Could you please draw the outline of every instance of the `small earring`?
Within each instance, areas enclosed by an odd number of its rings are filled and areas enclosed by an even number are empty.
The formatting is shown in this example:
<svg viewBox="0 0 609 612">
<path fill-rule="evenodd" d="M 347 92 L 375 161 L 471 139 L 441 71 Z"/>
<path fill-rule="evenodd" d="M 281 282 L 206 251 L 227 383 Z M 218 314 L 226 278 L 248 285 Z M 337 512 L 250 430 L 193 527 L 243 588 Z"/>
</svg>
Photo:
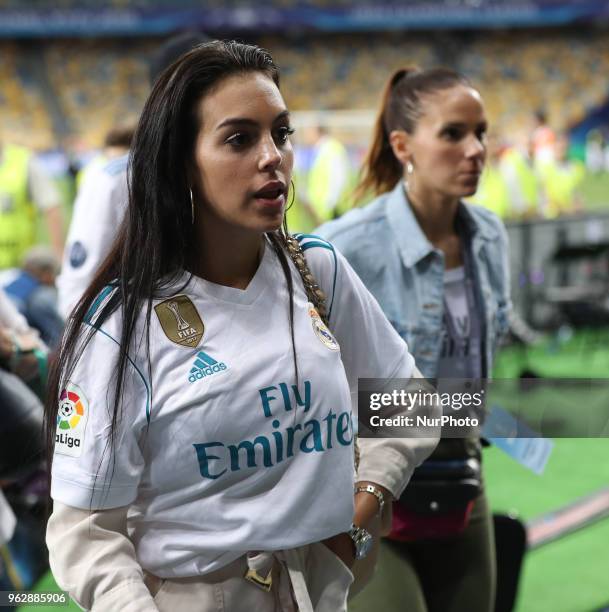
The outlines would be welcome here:
<svg viewBox="0 0 609 612">
<path fill-rule="evenodd" d="M 408 175 L 412 175 L 414 168 L 412 162 L 408 161 L 406 164 L 406 171 Z"/>
<path fill-rule="evenodd" d="M 194 223 L 195 215 L 195 211 L 193 193 L 191 187 L 189 190 L 190 195 L 191 209 L 191 221 L 193 225 Z"/>
</svg>

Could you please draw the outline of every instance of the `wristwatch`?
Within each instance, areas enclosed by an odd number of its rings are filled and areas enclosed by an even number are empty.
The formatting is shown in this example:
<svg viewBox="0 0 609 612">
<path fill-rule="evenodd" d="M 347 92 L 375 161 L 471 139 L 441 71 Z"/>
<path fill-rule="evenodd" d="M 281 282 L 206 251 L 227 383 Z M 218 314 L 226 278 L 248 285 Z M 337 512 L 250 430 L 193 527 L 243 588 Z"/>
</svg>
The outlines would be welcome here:
<svg viewBox="0 0 609 612">
<path fill-rule="evenodd" d="M 369 493 L 375 496 L 379 504 L 379 514 L 382 514 L 385 501 L 384 496 L 382 492 L 379 488 L 373 485 L 369 484 L 367 485 L 361 485 L 356 487 L 355 493 L 364 492 Z"/>
<path fill-rule="evenodd" d="M 365 529 L 352 524 L 351 528 L 348 533 L 354 544 L 355 550 L 355 559 L 358 560 L 365 558 L 372 548 L 373 538 L 369 532 Z"/>
</svg>

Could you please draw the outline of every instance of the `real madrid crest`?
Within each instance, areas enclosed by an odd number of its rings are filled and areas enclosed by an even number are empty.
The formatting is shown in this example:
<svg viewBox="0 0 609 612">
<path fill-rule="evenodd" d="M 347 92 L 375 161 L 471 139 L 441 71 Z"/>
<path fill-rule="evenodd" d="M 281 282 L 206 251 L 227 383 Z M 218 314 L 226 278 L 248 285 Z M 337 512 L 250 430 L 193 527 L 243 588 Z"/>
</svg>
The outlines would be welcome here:
<svg viewBox="0 0 609 612">
<path fill-rule="evenodd" d="M 191 300 L 186 295 L 178 295 L 162 302 L 155 306 L 155 311 L 164 332 L 170 341 L 183 346 L 191 348 L 197 347 L 204 333 L 204 325 L 199 314 Z"/>
<path fill-rule="evenodd" d="M 308 303 L 309 315 L 311 318 L 313 329 L 316 335 L 323 344 L 331 350 L 338 351 L 340 347 L 328 328 L 323 321 L 313 304 Z"/>
</svg>

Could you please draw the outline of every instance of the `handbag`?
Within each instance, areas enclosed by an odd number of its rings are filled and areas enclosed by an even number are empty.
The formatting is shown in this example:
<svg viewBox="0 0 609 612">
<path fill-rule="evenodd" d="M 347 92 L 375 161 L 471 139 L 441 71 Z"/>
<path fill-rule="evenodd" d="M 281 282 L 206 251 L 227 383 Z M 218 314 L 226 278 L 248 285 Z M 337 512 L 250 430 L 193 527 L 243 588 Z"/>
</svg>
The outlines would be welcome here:
<svg viewBox="0 0 609 612">
<path fill-rule="evenodd" d="M 468 456 L 467 440 L 450 440 L 453 448 L 459 455 L 459 446 L 462 446 L 462 457 L 448 458 L 444 452 L 450 441 L 442 440 L 438 448 L 440 452 L 434 452 L 431 457 L 415 470 L 411 479 L 400 498 L 394 504 L 392 529 L 388 537 L 393 540 L 405 542 L 426 539 L 435 539 L 461 534 L 468 525 L 474 503 L 482 491 L 481 455 L 478 447 L 472 456 Z"/>
</svg>

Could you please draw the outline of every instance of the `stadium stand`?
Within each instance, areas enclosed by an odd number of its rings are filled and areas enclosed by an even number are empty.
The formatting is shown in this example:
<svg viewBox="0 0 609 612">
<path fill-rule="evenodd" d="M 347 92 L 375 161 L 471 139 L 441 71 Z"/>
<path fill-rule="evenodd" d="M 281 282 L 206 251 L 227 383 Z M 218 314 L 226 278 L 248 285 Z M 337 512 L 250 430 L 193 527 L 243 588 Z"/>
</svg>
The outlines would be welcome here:
<svg viewBox="0 0 609 612">
<path fill-rule="evenodd" d="M 115 125 L 118 121 L 125 122 L 136 120 L 149 89 L 148 78 L 147 57 L 150 51 L 146 43 L 137 43 L 126 55 L 125 43 L 97 41 L 68 41 L 49 44 L 45 56 L 47 70 L 72 131 L 90 145 L 101 143 L 110 126 Z"/>
<path fill-rule="evenodd" d="M 321 35 L 267 36 L 254 40 L 271 50 L 282 69 L 283 89 L 291 110 L 375 109 L 386 76 L 397 67 L 410 64 L 452 66 L 467 74 L 481 89 L 486 101 L 492 123 L 501 133 L 529 129 L 532 111 L 542 107 L 547 110 L 550 124 L 557 130 L 567 129 L 608 98 L 609 88 L 605 79 L 589 76 L 609 74 L 609 37 L 601 30 L 554 29 L 535 31 L 436 33 L 393 32 Z M 6 137 L 14 134 L 34 148 L 46 148 L 70 135 L 75 136 L 91 146 L 99 146 L 103 135 L 116 121 L 136 118 L 148 92 L 147 59 L 159 39 L 68 39 L 36 43 L 40 61 L 32 62 L 33 52 L 26 43 L 0 42 L 0 75 L 4 84 L 0 99 L 0 125 Z"/>
<path fill-rule="evenodd" d="M 44 149 L 53 146 L 54 138 L 53 126 L 39 87 L 27 67 L 26 57 L 21 51 L 19 46 L 13 43 L 3 43 L 1 47 L 0 74 L 0 81 L 2 85 L 0 92 L 0 136 L 3 140 L 30 146 L 37 149 Z"/>
<path fill-rule="evenodd" d="M 261 0 L 257 3 L 259 7 L 319 8 L 325 9 L 339 7 L 351 8 L 355 4 L 369 9 L 373 3 L 368 0 L 300 0 L 296 2 L 292 0 Z M 60 9 L 82 9 L 99 8 L 100 0 L 28 0 L 27 7 L 38 10 L 62 8 Z M 161 9 L 166 8 L 168 3 L 162 0 L 110 0 L 104 3 L 108 8 L 119 9 L 125 7 L 147 9 Z M 226 7 L 230 8 L 251 7 L 251 0 L 209 0 L 205 5 L 209 7 Z M 200 0 L 172 0 L 172 8 L 201 8 Z M 23 0 L 0 0 L 0 9 L 16 9 L 23 8 Z M 410 5 L 428 7 L 431 0 L 409 0 Z M 434 4 L 448 7 L 455 6 L 455 0 L 435 0 Z M 483 0 L 486 6 L 501 6 L 505 4 L 504 0 Z M 403 0 L 383 0 L 383 6 L 399 6 L 403 4 Z M 538 5 L 551 5 L 553 0 L 537 0 Z M 474 3 L 462 2 L 466 5 Z"/>
</svg>

